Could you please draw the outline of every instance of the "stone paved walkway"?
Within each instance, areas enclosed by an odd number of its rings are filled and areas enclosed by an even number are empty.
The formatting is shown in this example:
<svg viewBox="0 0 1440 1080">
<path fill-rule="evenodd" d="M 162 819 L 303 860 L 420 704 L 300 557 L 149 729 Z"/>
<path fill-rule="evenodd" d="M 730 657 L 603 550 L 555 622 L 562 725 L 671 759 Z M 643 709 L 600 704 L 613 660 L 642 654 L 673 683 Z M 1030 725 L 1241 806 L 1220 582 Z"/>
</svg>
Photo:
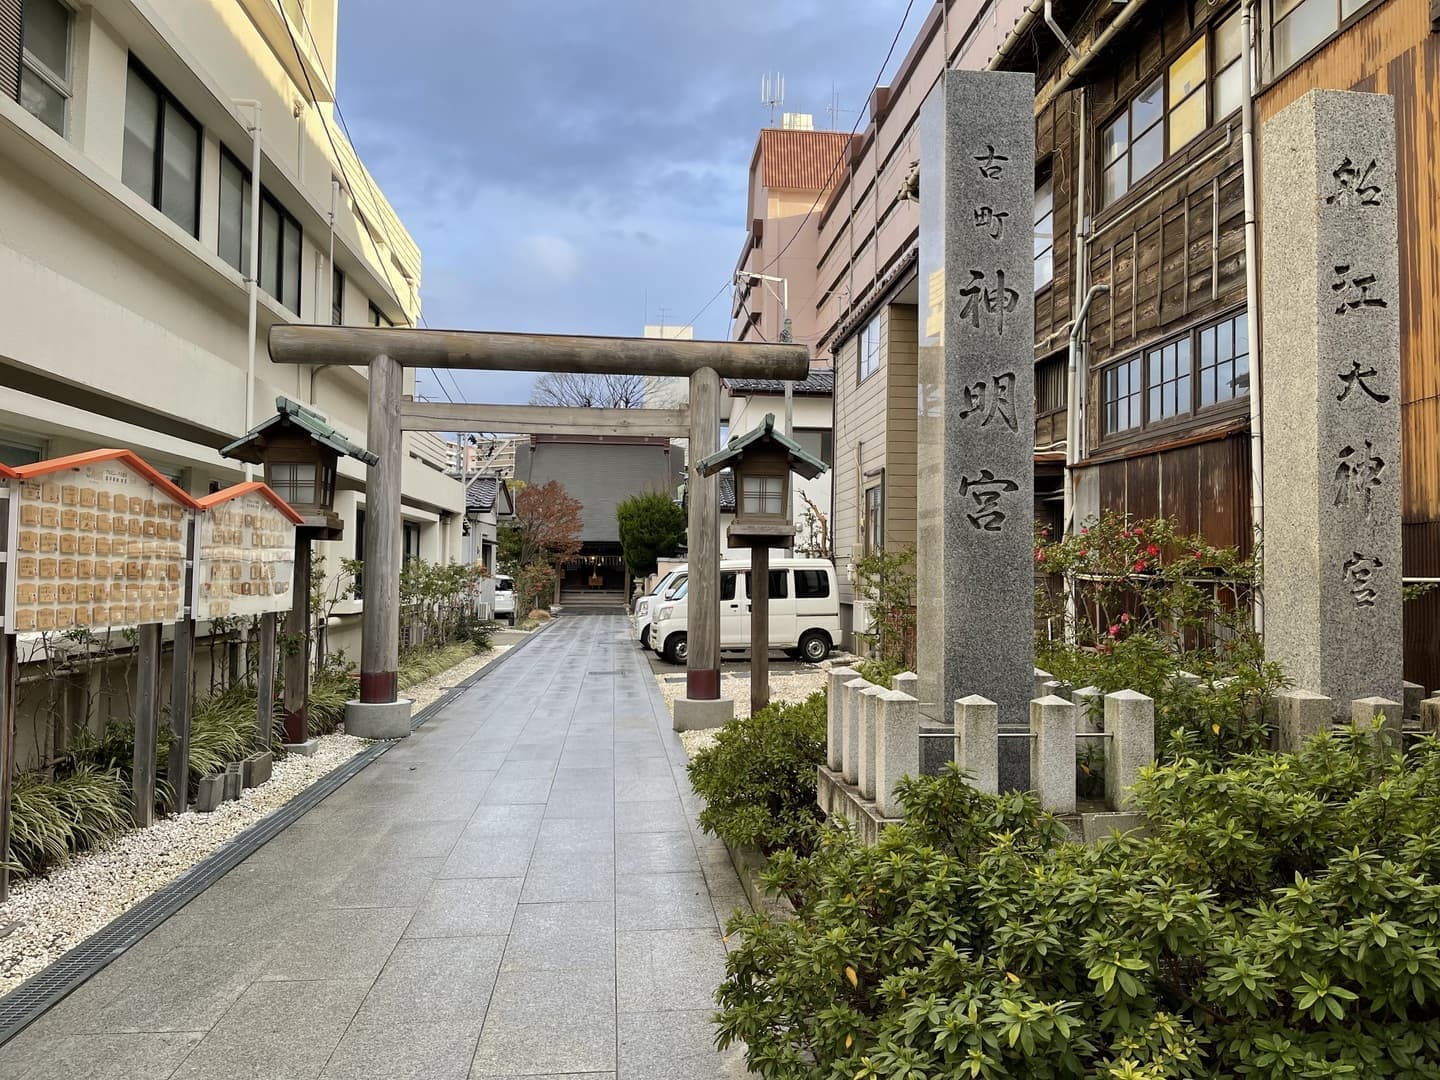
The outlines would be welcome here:
<svg viewBox="0 0 1440 1080">
<path fill-rule="evenodd" d="M 707 1080 L 745 1076 L 739 1053 L 713 1050 L 712 991 L 724 974 L 723 922 L 744 895 L 720 845 L 693 826 L 697 805 L 684 774 L 685 758 L 651 676 L 619 616 L 567 617 L 200 896 L 2 1049 L 0 1075 L 8 1080 L 148 1080 L 528 1077 L 552 1080 Z"/>
</svg>

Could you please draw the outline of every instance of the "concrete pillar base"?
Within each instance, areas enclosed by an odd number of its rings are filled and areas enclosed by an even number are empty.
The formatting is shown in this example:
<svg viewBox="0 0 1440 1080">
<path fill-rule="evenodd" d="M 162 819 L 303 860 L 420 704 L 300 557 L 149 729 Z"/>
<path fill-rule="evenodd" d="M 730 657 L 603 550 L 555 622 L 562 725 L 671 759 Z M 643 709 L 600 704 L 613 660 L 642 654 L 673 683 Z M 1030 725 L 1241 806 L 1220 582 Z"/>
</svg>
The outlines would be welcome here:
<svg viewBox="0 0 1440 1080">
<path fill-rule="evenodd" d="M 303 742 L 283 744 L 285 751 L 289 754 L 311 757 L 317 753 L 319 748 L 319 738 L 312 738 Z"/>
<path fill-rule="evenodd" d="M 402 698 L 394 702 L 386 703 L 367 703 L 356 700 L 346 701 L 345 728 L 347 734 L 361 738 L 376 740 L 396 740 L 406 738 L 411 734 L 410 720 L 413 701 Z"/>
<path fill-rule="evenodd" d="M 713 729 L 722 727 L 734 719 L 734 703 L 732 699 L 702 699 L 680 698 L 673 702 L 673 731 L 681 731 Z"/>
</svg>

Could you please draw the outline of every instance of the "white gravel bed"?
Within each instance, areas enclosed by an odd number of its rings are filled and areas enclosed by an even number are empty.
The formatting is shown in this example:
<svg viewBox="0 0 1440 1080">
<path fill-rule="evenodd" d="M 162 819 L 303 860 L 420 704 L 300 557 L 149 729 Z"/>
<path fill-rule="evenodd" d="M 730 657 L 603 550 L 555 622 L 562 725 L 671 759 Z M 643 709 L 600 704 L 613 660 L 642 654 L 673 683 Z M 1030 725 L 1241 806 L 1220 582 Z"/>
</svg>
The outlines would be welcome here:
<svg viewBox="0 0 1440 1080">
<path fill-rule="evenodd" d="M 693 760 L 701 751 L 709 748 L 715 744 L 717 732 L 721 729 L 682 731 L 679 736 L 689 759 Z"/>
<path fill-rule="evenodd" d="M 403 691 L 402 695 L 413 699 L 413 712 L 417 713 L 436 700 L 447 690 L 457 685 L 487 666 L 514 646 L 510 645 L 493 645 L 488 651 L 477 654 L 446 670 Z"/>
<path fill-rule="evenodd" d="M 189 812 L 161 819 L 154 826 L 125 833 L 103 847 L 81 855 L 46 877 L 17 881 L 7 902 L 0 904 L 0 926 L 13 922 L 21 925 L 0 940 L 0 994 L 8 993 L 75 945 L 218 849 L 221 845 L 266 816 L 367 747 L 368 741 L 341 734 L 322 736 L 315 756 L 290 755 L 274 764 L 271 780 L 206 814 Z"/>
<path fill-rule="evenodd" d="M 803 701 L 816 691 L 825 689 L 827 676 L 824 670 L 772 673 L 770 677 L 771 700 L 795 703 Z M 748 716 L 750 712 L 750 682 L 748 673 L 722 672 L 720 694 L 722 698 L 729 698 L 734 701 L 736 717 Z M 684 696 L 685 684 L 683 676 L 675 681 L 667 681 L 665 676 L 656 675 L 656 678 L 667 705 L 673 716 L 673 704 L 676 699 Z"/>
</svg>

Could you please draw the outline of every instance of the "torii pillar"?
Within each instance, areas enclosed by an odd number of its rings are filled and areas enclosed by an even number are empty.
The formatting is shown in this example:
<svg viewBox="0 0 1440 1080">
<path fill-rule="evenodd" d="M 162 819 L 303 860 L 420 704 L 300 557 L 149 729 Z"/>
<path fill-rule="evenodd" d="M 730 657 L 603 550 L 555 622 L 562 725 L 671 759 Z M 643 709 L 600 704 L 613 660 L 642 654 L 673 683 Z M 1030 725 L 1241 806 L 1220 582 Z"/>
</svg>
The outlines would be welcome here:
<svg viewBox="0 0 1440 1080">
<path fill-rule="evenodd" d="M 409 736 L 410 702 L 398 697 L 399 595 L 402 544 L 401 493 L 404 430 L 495 430 L 500 417 L 518 430 L 689 436 L 692 463 L 718 448 L 720 378 L 801 379 L 808 373 L 808 351 L 801 345 L 638 338 L 617 338 L 389 328 L 277 325 L 269 333 L 269 353 L 276 364 L 367 366 L 370 374 L 367 446 L 378 457 L 368 488 L 364 557 L 366 588 L 362 627 L 360 699 L 346 704 L 346 731 L 363 737 L 393 739 Z M 692 399 L 688 410 L 575 409 L 406 402 L 403 393 L 404 367 L 689 377 Z M 729 705 L 719 699 L 719 479 L 692 477 L 689 533 L 691 592 L 686 699 L 676 705 L 676 727 L 689 710 L 707 712 L 707 722 Z"/>
</svg>

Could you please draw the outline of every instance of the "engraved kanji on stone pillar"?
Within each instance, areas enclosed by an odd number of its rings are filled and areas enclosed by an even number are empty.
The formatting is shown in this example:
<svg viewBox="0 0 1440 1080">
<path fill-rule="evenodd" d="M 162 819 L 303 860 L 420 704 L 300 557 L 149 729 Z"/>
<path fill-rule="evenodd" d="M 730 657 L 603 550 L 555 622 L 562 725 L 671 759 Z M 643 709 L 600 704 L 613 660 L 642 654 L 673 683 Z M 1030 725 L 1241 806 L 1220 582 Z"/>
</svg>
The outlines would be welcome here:
<svg viewBox="0 0 1440 1080">
<path fill-rule="evenodd" d="M 1268 527 L 1264 539 L 1265 632 L 1267 657 L 1279 662 L 1297 689 L 1325 695 L 1337 711 L 1367 695 L 1402 701 L 1400 385 L 1400 322 L 1394 108 L 1388 95 L 1315 90 L 1267 121 L 1263 135 L 1263 327 L 1264 489 Z"/>
<path fill-rule="evenodd" d="M 947 723 L 958 697 L 977 694 L 997 704 L 1000 729 L 1028 730 L 1033 662 L 1033 336 L 1034 77 L 1027 73 L 948 71 L 922 107 L 920 118 L 921 162 L 918 441 L 918 640 L 921 707 L 932 722 Z M 1001 789 L 1028 787 L 1029 760 L 1023 740 L 1002 740 L 998 777 Z"/>
</svg>

